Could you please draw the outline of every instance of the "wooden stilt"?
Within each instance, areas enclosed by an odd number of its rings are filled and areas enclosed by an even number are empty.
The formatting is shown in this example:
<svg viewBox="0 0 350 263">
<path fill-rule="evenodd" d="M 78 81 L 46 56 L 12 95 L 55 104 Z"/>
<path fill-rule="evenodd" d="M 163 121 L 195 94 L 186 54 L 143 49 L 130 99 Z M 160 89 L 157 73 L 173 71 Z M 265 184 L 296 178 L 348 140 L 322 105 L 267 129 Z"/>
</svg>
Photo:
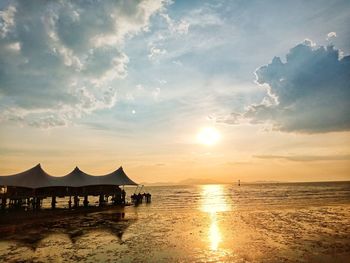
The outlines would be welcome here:
<svg viewBox="0 0 350 263">
<path fill-rule="evenodd" d="M 6 208 L 7 202 L 7 198 L 5 197 L 2 198 L 1 209 L 5 210 Z"/>
<path fill-rule="evenodd" d="M 41 209 L 41 198 L 37 197 L 36 198 L 36 209 L 39 210 Z"/>
<path fill-rule="evenodd" d="M 99 196 L 99 206 L 103 206 L 104 202 L 104 196 L 105 195 L 101 194 Z"/>
<path fill-rule="evenodd" d="M 72 200 L 71 196 L 69 196 L 68 207 L 70 210 L 72 207 Z"/>
<path fill-rule="evenodd" d="M 88 195 L 85 195 L 84 198 L 84 203 L 83 201 L 84 207 L 88 207 L 89 202 L 88 199 Z"/>
<path fill-rule="evenodd" d="M 57 208 L 56 207 L 56 196 L 52 196 L 51 207 L 53 209 Z"/>
<path fill-rule="evenodd" d="M 79 197 L 78 196 L 74 196 L 74 208 L 78 208 L 79 204 Z"/>
</svg>

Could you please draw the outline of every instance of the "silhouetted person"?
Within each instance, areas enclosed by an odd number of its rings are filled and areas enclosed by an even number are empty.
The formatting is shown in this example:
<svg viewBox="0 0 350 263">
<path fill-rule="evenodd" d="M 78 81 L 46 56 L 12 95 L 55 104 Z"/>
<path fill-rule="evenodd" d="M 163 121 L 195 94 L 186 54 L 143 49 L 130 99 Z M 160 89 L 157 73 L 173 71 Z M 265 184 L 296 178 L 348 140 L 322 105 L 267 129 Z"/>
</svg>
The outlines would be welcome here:
<svg viewBox="0 0 350 263">
<path fill-rule="evenodd" d="M 72 204 L 71 195 L 69 198 L 68 204 L 68 208 L 71 209 L 72 208 Z"/>
<path fill-rule="evenodd" d="M 145 197 L 146 199 L 146 203 L 150 203 L 151 201 L 151 194 L 150 193 L 146 193 Z"/>
<path fill-rule="evenodd" d="M 78 208 L 80 199 L 79 198 L 78 196 L 74 196 L 74 208 Z"/>
<path fill-rule="evenodd" d="M 142 203 L 143 196 L 140 192 L 137 196 L 137 199 L 138 203 Z"/>
<path fill-rule="evenodd" d="M 135 193 L 131 195 L 131 199 L 133 203 L 136 203 L 137 199 L 137 197 Z"/>
<path fill-rule="evenodd" d="M 2 199 L 1 207 L 4 211 L 6 208 L 7 199 L 6 198 L 2 198 Z"/>
<path fill-rule="evenodd" d="M 40 209 L 41 205 L 41 199 L 39 198 L 35 198 L 36 200 L 35 201 L 35 205 L 36 209 Z"/>
<path fill-rule="evenodd" d="M 30 204 L 31 204 L 33 211 L 35 208 L 35 198 L 31 198 L 30 200 Z"/>
<path fill-rule="evenodd" d="M 54 195 L 52 198 L 51 205 L 52 209 L 55 209 L 56 207 L 56 202 L 57 204 L 56 199 L 56 198 Z"/>
<path fill-rule="evenodd" d="M 99 206 L 103 206 L 104 204 L 104 196 L 101 194 L 99 197 Z"/>
<path fill-rule="evenodd" d="M 88 196 L 86 195 L 85 194 L 83 203 L 84 207 L 88 207 L 89 201 L 88 200 Z"/>
<path fill-rule="evenodd" d="M 124 189 L 122 189 L 121 194 L 121 203 L 124 204 L 126 203 L 126 193 Z"/>
</svg>

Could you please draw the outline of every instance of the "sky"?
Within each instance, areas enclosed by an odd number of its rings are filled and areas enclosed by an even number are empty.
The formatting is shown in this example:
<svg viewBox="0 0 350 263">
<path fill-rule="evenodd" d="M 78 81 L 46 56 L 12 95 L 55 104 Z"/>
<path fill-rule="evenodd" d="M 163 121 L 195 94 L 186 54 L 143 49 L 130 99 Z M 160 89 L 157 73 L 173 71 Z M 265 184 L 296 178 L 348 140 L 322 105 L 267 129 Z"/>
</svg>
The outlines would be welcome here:
<svg viewBox="0 0 350 263">
<path fill-rule="evenodd" d="M 76 166 L 90 174 L 106 174 L 121 166 L 131 178 L 139 182 L 179 182 L 190 179 L 214 182 L 259 181 L 319 181 L 350 180 L 350 22 L 350 2 L 321 0 L 213 1 L 145 1 L 12 1 L 0 0 L 0 175 L 8 175 L 23 171 L 39 163 L 50 175 L 66 175 Z"/>
</svg>

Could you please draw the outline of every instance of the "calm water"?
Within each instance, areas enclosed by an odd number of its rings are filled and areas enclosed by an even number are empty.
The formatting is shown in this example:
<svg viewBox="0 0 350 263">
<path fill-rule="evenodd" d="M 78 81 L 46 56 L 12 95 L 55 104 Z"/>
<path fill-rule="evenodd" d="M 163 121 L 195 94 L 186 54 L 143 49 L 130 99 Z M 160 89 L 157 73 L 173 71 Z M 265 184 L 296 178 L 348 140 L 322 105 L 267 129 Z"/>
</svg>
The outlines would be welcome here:
<svg viewBox="0 0 350 263">
<path fill-rule="evenodd" d="M 262 184 L 228 185 L 170 186 L 148 187 L 144 189 L 152 193 L 152 203 L 128 207 L 121 211 L 113 211 L 83 215 L 43 223 L 27 232 L 23 229 L 0 242 L 0 261 L 13 262 L 24 260 L 39 262 L 74 262 L 78 261 L 95 262 L 219 262 L 349 262 L 350 252 L 350 182 L 334 183 Z M 66 200 L 60 200 L 62 206 L 66 204 Z M 128 189 L 128 194 L 132 193 L 135 189 Z"/>
</svg>

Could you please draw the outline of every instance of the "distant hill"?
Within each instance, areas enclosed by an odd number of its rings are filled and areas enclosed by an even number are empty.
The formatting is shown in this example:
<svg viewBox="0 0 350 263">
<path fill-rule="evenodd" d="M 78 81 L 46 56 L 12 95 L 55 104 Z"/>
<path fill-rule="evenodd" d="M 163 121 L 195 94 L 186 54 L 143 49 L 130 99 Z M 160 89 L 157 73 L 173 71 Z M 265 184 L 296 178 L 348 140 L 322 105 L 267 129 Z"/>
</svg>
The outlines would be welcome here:
<svg viewBox="0 0 350 263">
<path fill-rule="evenodd" d="M 143 185 L 150 186 L 159 186 L 178 185 L 190 185 L 209 184 L 224 184 L 228 183 L 224 181 L 219 181 L 214 179 L 208 178 L 189 178 L 176 182 L 156 182 L 152 183 L 144 182 L 140 183 Z"/>
<path fill-rule="evenodd" d="M 253 184 L 265 184 L 280 183 L 289 183 L 286 181 L 275 181 L 271 180 L 271 181 L 266 180 L 263 180 L 259 181 L 248 182 L 246 183 Z"/>
<path fill-rule="evenodd" d="M 152 186 L 161 186 L 182 185 L 191 185 L 212 184 L 236 184 L 239 182 L 234 180 L 231 182 L 209 178 L 190 178 L 182 180 L 175 182 L 153 182 L 155 183 L 144 182 L 140 183 L 141 185 Z M 258 181 L 253 181 L 249 182 L 241 181 L 241 185 L 244 184 L 262 184 L 283 183 L 287 183 L 289 182 L 279 181 L 260 180 Z"/>
<path fill-rule="evenodd" d="M 173 182 L 156 182 L 152 183 L 146 182 L 142 182 L 139 184 L 149 186 L 165 186 L 174 185 L 177 183 Z"/>
<path fill-rule="evenodd" d="M 189 185 L 206 184 L 225 184 L 228 182 L 226 181 L 222 181 L 214 179 L 208 178 L 187 178 L 189 179 L 182 180 L 177 182 L 177 184 L 182 185 Z"/>
</svg>

